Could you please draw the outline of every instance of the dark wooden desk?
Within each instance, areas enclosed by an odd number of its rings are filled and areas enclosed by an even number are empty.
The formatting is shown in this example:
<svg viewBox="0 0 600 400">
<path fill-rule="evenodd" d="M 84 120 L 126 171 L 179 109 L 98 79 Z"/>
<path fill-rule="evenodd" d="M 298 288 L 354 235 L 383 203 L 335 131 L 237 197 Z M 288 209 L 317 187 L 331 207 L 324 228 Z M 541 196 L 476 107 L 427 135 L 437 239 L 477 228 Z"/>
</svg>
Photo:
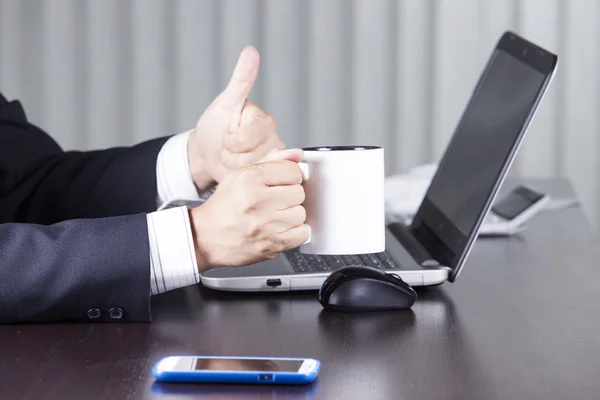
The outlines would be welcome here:
<svg viewBox="0 0 600 400">
<path fill-rule="evenodd" d="M 193 287 L 164 294 L 153 299 L 155 322 L 151 324 L 103 324 L 0 326 L 0 399 L 127 399 L 160 398 L 247 399 L 314 398 L 333 399 L 545 399 L 600 399 L 600 269 L 596 238 L 579 207 L 571 210 L 544 213 L 520 238 L 478 240 L 467 265 L 457 282 L 419 291 L 419 299 L 412 310 L 392 313 L 349 315 L 324 313 L 314 293 L 251 295 L 220 293 Z M 324 362 L 319 380 L 309 387 L 277 387 L 162 385 L 154 383 L 149 372 L 155 360 L 174 353 L 220 355 L 317 357 Z M 535 185 L 558 195 L 571 195 L 570 187 L 563 181 Z"/>
</svg>

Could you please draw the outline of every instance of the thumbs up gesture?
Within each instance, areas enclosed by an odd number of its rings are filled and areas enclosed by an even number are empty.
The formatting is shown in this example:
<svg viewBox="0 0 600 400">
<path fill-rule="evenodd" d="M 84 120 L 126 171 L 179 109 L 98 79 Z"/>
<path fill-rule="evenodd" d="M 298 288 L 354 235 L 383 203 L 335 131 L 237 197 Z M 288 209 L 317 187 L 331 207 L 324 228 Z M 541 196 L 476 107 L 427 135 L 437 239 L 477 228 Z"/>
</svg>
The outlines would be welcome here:
<svg viewBox="0 0 600 400">
<path fill-rule="evenodd" d="M 302 157 L 302 150 L 293 150 L 284 151 L 285 145 L 277 135 L 277 124 L 274 117 L 266 113 L 247 99 L 257 78 L 259 69 L 259 53 L 254 47 L 246 47 L 241 53 L 228 84 L 224 90 L 217 96 L 200 117 L 189 139 L 188 146 L 188 158 L 193 179 L 198 189 L 202 190 L 221 181 L 229 170 L 244 167 L 262 161 L 288 160 L 300 161 Z"/>
</svg>

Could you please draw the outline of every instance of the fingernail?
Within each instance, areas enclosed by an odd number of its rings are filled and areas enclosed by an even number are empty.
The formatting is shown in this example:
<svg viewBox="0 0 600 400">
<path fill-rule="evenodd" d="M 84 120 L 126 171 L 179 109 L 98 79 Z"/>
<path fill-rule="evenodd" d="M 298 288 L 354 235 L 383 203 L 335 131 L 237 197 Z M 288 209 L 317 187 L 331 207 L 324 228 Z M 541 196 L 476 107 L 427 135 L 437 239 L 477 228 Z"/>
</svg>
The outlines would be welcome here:
<svg viewBox="0 0 600 400">
<path fill-rule="evenodd" d="M 303 159 L 303 149 L 284 149 L 286 150 L 278 149 L 273 149 L 262 159 L 266 161 L 280 160 L 284 160 L 293 158 L 294 159 Z"/>
<path fill-rule="evenodd" d="M 306 228 L 308 232 L 308 238 L 305 243 L 306 244 L 310 242 L 312 237 L 312 231 L 309 225 L 308 224 L 304 224 L 304 225 Z"/>
<path fill-rule="evenodd" d="M 284 154 L 288 155 L 297 154 L 303 154 L 303 150 L 299 148 L 290 148 L 292 149 L 287 149 L 283 150 Z"/>
</svg>

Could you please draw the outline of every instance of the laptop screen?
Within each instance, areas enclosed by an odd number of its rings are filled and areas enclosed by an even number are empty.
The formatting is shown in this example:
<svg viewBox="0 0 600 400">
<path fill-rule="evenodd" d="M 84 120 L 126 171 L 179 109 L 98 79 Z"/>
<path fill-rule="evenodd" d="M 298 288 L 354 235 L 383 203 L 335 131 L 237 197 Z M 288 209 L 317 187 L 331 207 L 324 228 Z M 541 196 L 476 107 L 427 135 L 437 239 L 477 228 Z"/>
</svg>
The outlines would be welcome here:
<svg viewBox="0 0 600 400">
<path fill-rule="evenodd" d="M 456 270 L 464 260 L 476 233 L 516 152 L 526 127 L 549 80 L 549 76 L 556 63 L 556 56 L 514 35 L 507 33 L 502 38 L 493 52 L 442 159 L 415 220 L 414 228 L 437 254 L 432 254 L 446 265 Z"/>
</svg>

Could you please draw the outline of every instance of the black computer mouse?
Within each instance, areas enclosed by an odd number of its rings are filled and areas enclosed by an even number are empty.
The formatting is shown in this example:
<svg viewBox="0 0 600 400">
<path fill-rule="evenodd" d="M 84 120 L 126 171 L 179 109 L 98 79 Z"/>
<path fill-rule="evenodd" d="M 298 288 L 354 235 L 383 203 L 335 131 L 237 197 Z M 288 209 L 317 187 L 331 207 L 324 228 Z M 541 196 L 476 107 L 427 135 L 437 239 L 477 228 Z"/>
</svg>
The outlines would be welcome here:
<svg viewBox="0 0 600 400">
<path fill-rule="evenodd" d="M 347 266 L 335 271 L 324 281 L 317 298 L 325 310 L 349 312 L 407 309 L 413 305 L 417 296 L 415 290 L 398 276 L 374 268 L 363 266 Z"/>
</svg>

